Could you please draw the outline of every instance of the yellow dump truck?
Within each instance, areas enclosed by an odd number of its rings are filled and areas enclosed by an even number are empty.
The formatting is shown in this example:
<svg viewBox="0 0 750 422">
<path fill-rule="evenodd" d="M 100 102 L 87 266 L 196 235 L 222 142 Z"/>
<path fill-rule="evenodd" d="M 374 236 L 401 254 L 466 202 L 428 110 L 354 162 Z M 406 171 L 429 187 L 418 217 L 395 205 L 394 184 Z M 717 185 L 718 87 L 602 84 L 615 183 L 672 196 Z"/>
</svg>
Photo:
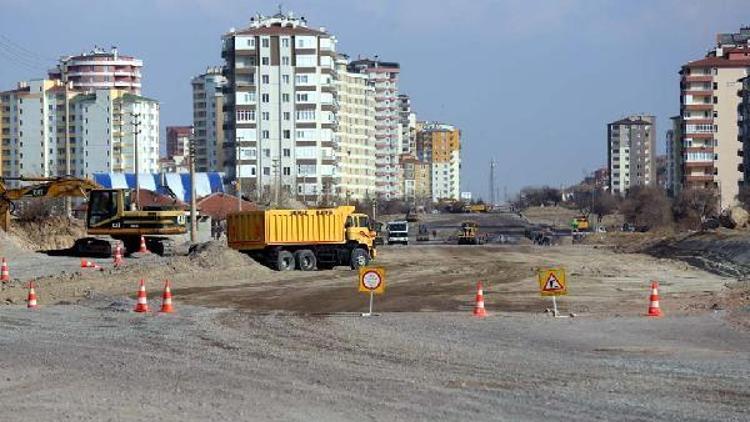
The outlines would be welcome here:
<svg viewBox="0 0 750 422">
<path fill-rule="evenodd" d="M 257 260 L 273 268 L 281 271 L 297 269 L 304 271 L 319 269 L 330 269 L 336 266 L 350 266 L 353 270 L 366 265 L 376 256 L 374 241 L 376 234 L 370 228 L 368 215 L 356 213 L 354 206 L 341 206 L 330 209 L 249 211 L 230 214 L 227 220 L 228 245 L 232 248 L 247 253 Z"/>
</svg>

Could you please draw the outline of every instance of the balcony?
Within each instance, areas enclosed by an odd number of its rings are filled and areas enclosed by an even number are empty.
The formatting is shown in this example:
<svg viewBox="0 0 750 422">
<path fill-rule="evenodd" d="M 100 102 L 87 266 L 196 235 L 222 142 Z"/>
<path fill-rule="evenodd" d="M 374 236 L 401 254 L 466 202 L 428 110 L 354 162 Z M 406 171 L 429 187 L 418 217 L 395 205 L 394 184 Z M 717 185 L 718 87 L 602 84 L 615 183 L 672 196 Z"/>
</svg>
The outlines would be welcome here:
<svg viewBox="0 0 750 422">
<path fill-rule="evenodd" d="M 710 82 L 714 81 L 712 75 L 706 75 L 697 74 L 695 75 L 689 75 L 683 76 L 683 81 L 686 82 Z"/>
<path fill-rule="evenodd" d="M 686 175 L 685 178 L 687 182 L 711 182 L 715 179 L 713 175 Z"/>
<path fill-rule="evenodd" d="M 686 104 L 683 106 L 686 110 L 693 111 L 709 111 L 713 109 L 713 104 L 707 103 L 702 104 L 698 103 L 694 103 L 692 104 Z"/>
</svg>

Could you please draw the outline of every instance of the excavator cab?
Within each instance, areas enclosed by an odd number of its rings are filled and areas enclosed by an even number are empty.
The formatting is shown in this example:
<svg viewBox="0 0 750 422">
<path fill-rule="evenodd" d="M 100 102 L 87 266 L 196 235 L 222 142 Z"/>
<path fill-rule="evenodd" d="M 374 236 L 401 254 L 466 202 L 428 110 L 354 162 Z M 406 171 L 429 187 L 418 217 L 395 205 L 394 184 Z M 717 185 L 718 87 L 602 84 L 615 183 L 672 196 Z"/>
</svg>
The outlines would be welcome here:
<svg viewBox="0 0 750 422">
<path fill-rule="evenodd" d="M 127 250 L 133 251 L 138 249 L 141 236 L 145 236 L 149 250 L 160 255 L 173 255 L 174 241 L 166 236 L 186 234 L 187 230 L 185 211 L 175 209 L 167 210 L 157 209 L 135 210 L 132 191 L 128 189 L 94 189 L 89 194 L 89 203 L 86 220 L 87 231 L 89 235 L 110 236 L 114 239 L 123 242 Z M 103 238 L 86 238 L 77 243 L 80 253 L 93 252 L 107 254 L 106 250 L 113 249 L 112 243 Z"/>
</svg>

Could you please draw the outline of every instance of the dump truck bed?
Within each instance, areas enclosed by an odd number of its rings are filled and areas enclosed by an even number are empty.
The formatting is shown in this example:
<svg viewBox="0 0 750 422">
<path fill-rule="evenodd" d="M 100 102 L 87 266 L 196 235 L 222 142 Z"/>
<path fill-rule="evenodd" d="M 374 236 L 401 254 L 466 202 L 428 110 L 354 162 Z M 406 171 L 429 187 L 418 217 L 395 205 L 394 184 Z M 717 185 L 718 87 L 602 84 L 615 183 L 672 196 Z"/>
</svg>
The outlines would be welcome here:
<svg viewBox="0 0 750 422">
<path fill-rule="evenodd" d="M 228 245 L 232 248 L 239 250 L 257 250 L 272 246 L 296 245 L 333 244 L 342 244 L 346 242 L 344 225 L 347 216 L 354 212 L 354 207 L 348 206 L 343 206 L 338 208 L 328 209 L 306 210 L 275 210 L 251 211 L 229 214 L 227 223 Z"/>
</svg>

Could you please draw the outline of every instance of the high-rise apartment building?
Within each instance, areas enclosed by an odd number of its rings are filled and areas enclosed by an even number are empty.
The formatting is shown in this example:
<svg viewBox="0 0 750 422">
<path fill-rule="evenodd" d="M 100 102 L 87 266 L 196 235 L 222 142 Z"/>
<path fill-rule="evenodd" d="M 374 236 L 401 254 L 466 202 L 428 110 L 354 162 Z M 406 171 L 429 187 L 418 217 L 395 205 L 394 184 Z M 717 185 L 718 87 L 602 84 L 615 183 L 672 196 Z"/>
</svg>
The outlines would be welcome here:
<svg viewBox="0 0 750 422">
<path fill-rule="evenodd" d="M 742 161 L 741 169 L 743 173 L 743 185 L 747 186 L 750 181 L 750 76 L 740 79 L 741 89 L 737 92 L 740 99 L 740 104 L 738 108 L 738 139 L 741 143 L 742 151 Z"/>
<path fill-rule="evenodd" d="M 120 90 L 102 89 L 83 94 L 70 88 L 66 89 L 60 80 L 35 80 L 20 83 L 17 89 L 0 93 L 0 108 L 4 109 L 1 122 L 3 176 L 36 176 L 45 177 L 69 175 L 88 176 L 96 172 L 134 171 L 134 141 L 135 131 L 134 120 L 141 122 L 139 129 L 139 172 L 156 172 L 159 152 L 159 107 L 158 102 Z M 66 134 L 66 122 L 70 126 Z"/>
<path fill-rule="evenodd" d="M 186 156 L 189 152 L 189 144 L 193 128 L 190 126 L 167 126 L 166 131 L 166 153 L 168 157 L 181 156 Z"/>
<path fill-rule="evenodd" d="M 443 199 L 456 200 L 460 199 L 460 174 L 461 160 L 460 151 L 461 147 L 460 130 L 454 126 L 436 122 L 429 122 L 420 125 L 421 129 L 417 134 L 417 159 L 423 162 L 430 163 L 431 171 L 431 191 L 432 201 L 436 202 Z"/>
<path fill-rule="evenodd" d="M 337 147 L 334 132 L 336 128 L 335 38 L 323 28 L 315 29 L 308 27 L 306 19 L 280 13 L 270 17 L 258 15 L 252 18 L 249 27 L 239 30 L 232 30 L 223 36 L 224 73 L 227 78 L 225 105 L 226 120 L 224 150 L 227 176 L 231 178 L 241 177 L 242 191 L 256 194 L 259 198 L 285 191 L 307 198 L 334 195 L 337 182 Z"/>
<path fill-rule="evenodd" d="M 159 129 L 160 107 L 158 101 L 119 90 L 103 89 L 75 96 L 70 102 L 71 121 L 74 125 L 72 140 L 76 147 L 71 149 L 72 157 L 76 164 L 77 176 L 91 177 L 92 173 L 115 172 L 135 173 L 136 169 L 136 141 L 138 148 L 138 173 L 159 173 L 159 159 L 160 137 Z"/>
<path fill-rule="evenodd" d="M 378 196 L 387 200 L 401 198 L 403 194 L 402 189 L 402 168 L 399 162 L 399 158 L 403 151 L 399 109 L 400 105 L 398 97 L 398 78 L 400 71 L 399 63 L 381 61 L 377 59 L 361 59 L 353 61 L 349 64 L 350 71 L 367 75 L 371 84 L 375 87 L 376 111 L 376 183 Z"/>
<path fill-rule="evenodd" d="M 225 135 L 224 130 L 224 95 L 223 91 L 227 83 L 227 79 L 223 76 L 221 67 L 209 67 L 206 72 L 193 78 L 191 83 L 193 92 L 193 116 L 194 138 L 196 152 L 196 171 L 200 172 L 215 171 L 223 171 L 225 167 L 224 150 Z"/>
<path fill-rule="evenodd" d="M 701 59 L 689 62 L 682 66 L 680 84 L 681 124 L 682 188 L 718 188 L 721 207 L 726 208 L 734 203 L 744 178 L 742 164 L 742 144 L 738 142 L 739 136 L 737 112 L 741 99 L 736 93 L 743 87 L 740 79 L 748 75 L 750 64 L 750 28 L 742 28 L 739 33 L 717 35 L 717 46 Z"/>
<path fill-rule="evenodd" d="M 402 140 L 402 153 L 412 156 L 416 156 L 416 125 L 417 121 L 416 117 L 416 113 L 412 112 L 411 105 L 411 100 L 409 96 L 401 93 L 398 97 L 399 103 L 399 122 L 401 126 Z"/>
<path fill-rule="evenodd" d="M 633 115 L 608 124 L 607 128 L 608 154 L 608 165 L 610 178 L 609 189 L 612 194 L 625 196 L 632 187 L 656 185 L 655 151 L 656 145 L 654 141 L 655 125 L 655 117 L 650 115 Z"/>
<path fill-rule="evenodd" d="M 2 133 L 2 169 L 4 177 L 30 176 L 47 177 L 74 173 L 76 167 L 75 162 L 67 163 L 66 148 L 66 120 L 65 111 L 66 89 L 60 81 L 43 79 L 19 83 L 16 89 L 0 93 L 0 108 L 4 111 L 0 123 L 0 133 Z M 70 138 L 70 147 L 74 148 L 75 140 Z"/>
<path fill-rule="evenodd" d="M 368 83 L 369 79 L 366 75 L 351 72 L 347 69 L 348 63 L 347 56 L 339 55 L 336 61 L 336 85 L 338 109 L 337 114 L 338 127 L 334 135 L 338 145 L 338 169 L 337 173 L 339 177 L 338 196 L 359 200 L 367 198 L 374 198 L 376 194 L 375 189 L 375 88 Z"/>
<path fill-rule="evenodd" d="M 676 196 L 680 191 L 682 180 L 682 164 L 681 149 L 680 145 L 681 141 L 681 121 L 680 116 L 674 116 L 670 118 L 672 126 L 666 133 L 666 165 L 667 169 L 666 178 L 666 187 L 667 193 L 671 196 Z"/>
<path fill-rule="evenodd" d="M 110 51 L 95 47 L 92 51 L 78 55 L 67 56 L 60 59 L 56 68 L 49 71 L 49 78 L 72 82 L 72 89 L 83 91 L 90 91 L 100 89 L 117 89 L 139 95 L 142 87 L 141 78 L 142 60 L 133 57 L 119 54 L 117 48 L 113 47 Z"/>
</svg>

